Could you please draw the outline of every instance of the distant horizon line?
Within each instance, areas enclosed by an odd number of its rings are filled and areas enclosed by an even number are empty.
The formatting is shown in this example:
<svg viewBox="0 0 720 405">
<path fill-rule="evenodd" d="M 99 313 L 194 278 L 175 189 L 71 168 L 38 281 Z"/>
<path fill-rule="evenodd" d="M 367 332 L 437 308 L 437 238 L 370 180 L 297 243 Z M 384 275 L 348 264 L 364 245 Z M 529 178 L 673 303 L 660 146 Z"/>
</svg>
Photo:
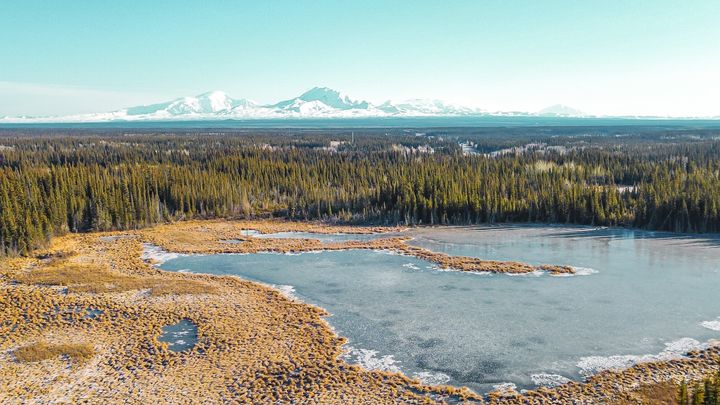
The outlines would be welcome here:
<svg viewBox="0 0 720 405">
<path fill-rule="evenodd" d="M 408 130 L 467 128 L 531 128 L 554 127 L 659 127 L 676 128 L 680 127 L 695 128 L 720 129 L 720 118 L 673 118 L 595 117 L 553 117 L 531 116 L 479 116 L 451 117 L 377 117 L 355 118 L 296 118 L 274 119 L 243 119 L 135 121 L 69 122 L 3 122 L 0 118 L 0 130 L 17 129 L 77 129 L 177 130 L 260 130 L 264 129 L 311 130 L 360 130 L 401 129 Z"/>
</svg>

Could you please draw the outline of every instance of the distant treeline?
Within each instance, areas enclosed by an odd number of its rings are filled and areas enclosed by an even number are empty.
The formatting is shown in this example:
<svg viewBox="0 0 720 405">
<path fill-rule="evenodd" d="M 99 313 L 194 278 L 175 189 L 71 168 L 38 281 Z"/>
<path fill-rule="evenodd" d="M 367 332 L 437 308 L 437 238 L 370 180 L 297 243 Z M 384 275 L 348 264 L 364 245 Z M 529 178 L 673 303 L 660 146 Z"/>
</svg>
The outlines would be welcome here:
<svg viewBox="0 0 720 405">
<path fill-rule="evenodd" d="M 184 134 L 9 136 L 0 137 L 0 254 L 25 254 L 48 243 L 52 236 L 69 232 L 133 229 L 165 221 L 192 218 L 276 216 L 297 219 L 321 219 L 358 223 L 409 224 L 470 224 L 504 222 L 543 222 L 623 226 L 682 232 L 720 232 L 720 141 L 710 135 L 669 140 L 665 138 L 571 137 L 501 141 L 501 137 L 473 137 L 477 151 L 497 150 L 527 142 L 546 142 L 551 145 L 497 155 L 464 154 L 458 144 L 463 135 L 426 134 L 364 135 L 346 132 L 335 134 L 268 134 L 262 135 Z"/>
</svg>

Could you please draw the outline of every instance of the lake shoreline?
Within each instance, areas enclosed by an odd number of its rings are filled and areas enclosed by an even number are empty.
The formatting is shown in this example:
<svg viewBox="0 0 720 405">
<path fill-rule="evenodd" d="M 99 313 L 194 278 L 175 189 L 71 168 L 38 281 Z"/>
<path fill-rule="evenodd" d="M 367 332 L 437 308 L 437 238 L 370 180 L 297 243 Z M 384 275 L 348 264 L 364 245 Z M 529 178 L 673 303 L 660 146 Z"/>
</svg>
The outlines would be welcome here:
<svg viewBox="0 0 720 405">
<path fill-rule="evenodd" d="M 136 231 L 69 235 L 55 239 L 50 249 L 36 257 L 4 259 L 0 279 L 7 301 L 0 302 L 12 310 L 2 315 L 4 324 L 15 324 L 16 328 L 0 346 L 0 360 L 4 383 L 0 387 L 0 398 L 18 395 L 27 400 L 50 398 L 47 393 L 65 391 L 69 399 L 109 394 L 108 379 L 118 378 L 117 395 L 146 400 L 154 398 L 230 398 L 260 401 L 289 399 L 328 402 L 352 401 L 428 403 L 444 400 L 488 401 L 492 403 L 559 403 L 575 401 L 613 401 L 625 399 L 641 387 L 664 382 L 698 378 L 718 369 L 719 346 L 689 353 L 685 358 L 639 364 L 620 371 L 604 371 L 588 378 L 586 382 L 570 382 L 555 388 L 542 388 L 522 394 L 510 391 L 491 393 L 487 398 L 460 387 L 428 386 L 400 374 L 365 370 L 340 360 L 345 339 L 336 335 L 324 320 L 327 311 L 288 298 L 276 290 L 232 277 L 161 271 L 142 261 L 143 242 L 156 244 L 171 252 L 195 254 L 232 253 L 256 253 L 255 249 L 285 253 L 314 250 L 318 243 L 306 239 L 291 242 L 269 239 L 230 247 L 221 245 L 222 240 L 237 239 L 242 228 L 250 227 L 261 232 L 306 231 L 321 233 L 362 233 L 364 228 L 278 221 L 190 221 Z M 63 270 L 71 266 L 94 266 L 87 268 L 133 279 L 132 289 L 117 291 L 106 286 L 92 286 L 101 292 L 73 291 L 78 281 L 72 279 L 56 285 L 39 284 L 32 279 L 35 272 L 47 268 Z M 44 339 L 60 342 L 68 340 L 89 342 L 96 347 L 96 357 L 84 363 L 60 359 L 34 363 L 20 363 L 13 359 L 13 350 Z M 156 339 L 161 325 L 189 318 L 198 325 L 198 346 L 187 353 L 173 354 Z M 78 304 L 106 311 L 96 319 L 74 318 L 69 322 L 44 315 L 52 307 L 72 307 Z M 244 383 L 229 391 L 222 375 L 230 376 L 239 363 L 260 374 L 235 376 Z M 298 386 L 277 386 L 274 375 L 304 382 Z M 44 378 L 48 374 L 60 377 L 61 385 L 50 390 Z M 175 290 L 159 291 L 156 279 L 175 285 Z M 23 323 L 11 314 L 36 313 Z M 332 244 L 330 250 L 348 249 L 355 244 Z M 178 395 L 173 387 L 189 387 L 191 394 Z M 129 386 L 130 380 L 144 385 L 146 389 L 139 391 Z M 372 228 L 372 232 L 397 232 L 398 228 Z M 254 383 L 250 398 L 241 388 Z M 271 343 L 284 340 L 295 343 L 288 347 Z M 193 391 L 192 386 L 202 379 L 204 386 Z M 404 240 L 392 240 L 392 244 L 404 244 Z M 74 377 L 82 383 L 69 384 Z M 321 389 L 317 381 L 327 381 Z M 32 304 L 25 297 L 36 297 Z M 164 382 L 167 387 L 153 387 Z"/>
<path fill-rule="evenodd" d="M 408 228 L 349 226 L 272 220 L 268 221 L 204 222 L 191 221 L 168 225 L 162 225 L 151 229 L 144 234 L 151 236 L 148 241 L 170 252 L 211 254 L 228 253 L 253 253 L 266 252 L 289 253 L 357 249 L 384 250 L 415 257 L 434 263 L 442 269 L 475 272 L 525 274 L 540 271 L 556 275 L 570 275 L 576 272 L 571 266 L 552 264 L 531 265 L 526 263 L 511 261 L 484 260 L 479 258 L 463 256 L 453 256 L 406 244 L 411 238 L 397 234 Z M 324 234 L 342 233 L 363 235 L 372 234 L 390 234 L 390 237 L 364 241 L 353 241 L 324 243 L 316 239 L 303 239 L 281 238 L 276 239 L 256 238 L 249 235 L 243 235 L 242 231 L 256 231 L 262 234 L 269 234 L 283 232 L 310 232 Z M 168 238 L 162 231 L 171 225 L 174 229 L 180 228 L 187 233 L 184 239 Z M 220 229 L 207 228 L 208 223 L 234 224 Z M 230 239 L 235 243 L 222 243 Z M 189 238 L 193 243 L 184 242 Z"/>
</svg>

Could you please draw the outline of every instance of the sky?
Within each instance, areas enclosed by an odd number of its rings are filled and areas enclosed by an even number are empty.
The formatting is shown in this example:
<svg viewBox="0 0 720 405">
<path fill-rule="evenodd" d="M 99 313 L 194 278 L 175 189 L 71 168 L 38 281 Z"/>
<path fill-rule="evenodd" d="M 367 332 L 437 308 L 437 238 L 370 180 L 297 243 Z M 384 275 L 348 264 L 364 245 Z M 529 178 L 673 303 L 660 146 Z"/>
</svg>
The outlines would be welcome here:
<svg viewBox="0 0 720 405">
<path fill-rule="evenodd" d="M 569 0 L 341 1 L 334 0 L 194 1 L 0 0 L 0 115 L 55 115 L 109 111 L 125 107 L 152 103 L 222 89 L 234 97 L 269 103 L 291 98 L 314 86 L 327 86 L 361 99 L 379 103 L 388 99 L 431 98 L 497 111 L 536 111 L 558 102 L 597 115 L 720 116 L 720 1 L 610 0 L 599 2 Z"/>
</svg>

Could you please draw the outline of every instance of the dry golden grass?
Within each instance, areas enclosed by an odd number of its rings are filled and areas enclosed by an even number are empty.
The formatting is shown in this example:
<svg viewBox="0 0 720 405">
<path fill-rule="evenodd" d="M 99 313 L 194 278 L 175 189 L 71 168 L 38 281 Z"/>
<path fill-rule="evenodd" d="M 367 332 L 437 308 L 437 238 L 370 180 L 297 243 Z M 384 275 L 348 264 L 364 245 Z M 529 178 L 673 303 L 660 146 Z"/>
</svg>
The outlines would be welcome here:
<svg viewBox="0 0 720 405">
<path fill-rule="evenodd" d="M 105 268 L 97 265 L 68 263 L 63 260 L 56 260 L 51 265 L 17 276 L 16 280 L 25 284 L 60 286 L 66 286 L 69 293 L 96 293 L 119 292 L 149 289 L 152 295 L 157 296 L 172 294 L 191 294 L 210 293 L 214 290 L 207 284 L 191 280 L 169 279 L 150 277 L 144 277 L 130 276 L 118 273 L 112 272 Z"/>
<path fill-rule="evenodd" d="M 196 281 L 190 280 L 155 279 L 151 279 L 153 285 L 150 291 L 151 295 L 156 296 L 168 295 L 197 294 L 214 293 L 216 289 L 208 284 Z"/>
<path fill-rule="evenodd" d="M 619 400 L 613 403 L 613 405 L 670 405 L 674 405 L 678 403 L 678 386 L 673 381 L 649 385 L 644 385 L 628 394 L 628 398 Z"/>
<path fill-rule="evenodd" d="M 46 260 L 50 262 L 55 262 L 63 260 L 74 256 L 78 253 L 73 251 L 56 250 L 52 252 L 48 251 L 40 253 L 36 256 L 37 259 Z"/>
<path fill-rule="evenodd" d="M 50 344 L 43 342 L 37 342 L 32 344 L 21 347 L 14 351 L 14 355 L 17 360 L 24 363 L 41 361 L 49 359 L 54 359 L 60 357 L 68 357 L 76 361 L 80 361 L 90 359 L 94 354 L 94 349 L 88 344 Z"/>
<path fill-rule="evenodd" d="M 111 285 L 126 277 L 115 275 L 98 266 L 73 264 L 56 261 L 49 265 L 39 269 L 35 269 L 28 273 L 19 275 L 17 281 L 27 284 L 45 285 L 75 287 L 90 285 L 95 285 L 106 284 Z"/>
</svg>

